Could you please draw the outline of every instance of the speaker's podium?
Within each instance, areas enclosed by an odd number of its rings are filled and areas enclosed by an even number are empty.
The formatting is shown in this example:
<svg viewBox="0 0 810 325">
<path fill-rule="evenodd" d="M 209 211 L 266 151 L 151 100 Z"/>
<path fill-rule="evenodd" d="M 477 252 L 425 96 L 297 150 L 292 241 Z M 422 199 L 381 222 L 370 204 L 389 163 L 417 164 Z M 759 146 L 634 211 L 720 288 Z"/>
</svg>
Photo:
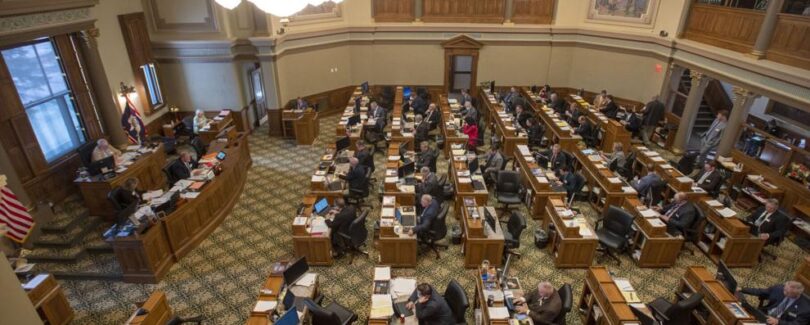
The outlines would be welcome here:
<svg viewBox="0 0 810 325">
<path fill-rule="evenodd" d="M 318 118 L 318 113 L 311 108 L 304 110 L 286 110 L 282 111 L 282 135 L 286 138 L 295 138 L 298 145 L 311 145 L 317 137 L 319 132 Z"/>
</svg>

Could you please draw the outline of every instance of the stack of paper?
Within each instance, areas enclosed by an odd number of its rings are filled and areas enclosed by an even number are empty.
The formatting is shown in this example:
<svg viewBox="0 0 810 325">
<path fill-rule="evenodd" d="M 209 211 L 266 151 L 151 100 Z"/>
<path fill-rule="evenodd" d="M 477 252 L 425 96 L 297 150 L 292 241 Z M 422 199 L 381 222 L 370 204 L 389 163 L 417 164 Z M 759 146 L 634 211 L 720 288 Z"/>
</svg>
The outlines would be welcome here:
<svg viewBox="0 0 810 325">
<path fill-rule="evenodd" d="M 509 317 L 509 312 L 507 308 L 508 307 L 488 307 L 489 318 L 492 319 L 508 319 Z"/>
<path fill-rule="evenodd" d="M 253 312 L 264 313 L 270 312 L 274 310 L 277 306 L 278 301 L 267 301 L 261 300 L 256 302 L 256 304 L 253 310 Z"/>
<path fill-rule="evenodd" d="M 315 284 L 315 283 L 317 279 L 317 275 L 316 273 L 308 272 L 297 281 L 296 280 L 296 285 L 300 286 L 309 287 Z"/>
<path fill-rule="evenodd" d="M 384 196 L 383 199 L 383 206 L 391 206 L 395 205 L 396 201 L 396 197 L 394 196 Z"/>
<path fill-rule="evenodd" d="M 390 296 L 386 294 L 372 294 L 371 309 L 369 318 L 375 319 L 379 319 L 388 318 L 394 313 L 393 304 L 392 300 Z"/>
<path fill-rule="evenodd" d="M 391 292 L 397 296 L 408 296 L 415 290 L 416 286 L 416 279 L 406 278 L 396 278 L 391 280 Z"/>
<path fill-rule="evenodd" d="M 718 209 L 717 211 L 719 214 L 725 218 L 730 218 L 736 216 L 736 212 L 728 208 L 724 208 L 722 209 Z"/>
<path fill-rule="evenodd" d="M 659 216 L 660 214 L 654 210 L 645 208 L 644 210 L 640 210 L 640 214 L 645 218 L 654 218 Z"/>
<path fill-rule="evenodd" d="M 374 281 L 386 281 L 391 280 L 391 271 L 390 267 L 375 267 L 374 276 Z"/>
</svg>

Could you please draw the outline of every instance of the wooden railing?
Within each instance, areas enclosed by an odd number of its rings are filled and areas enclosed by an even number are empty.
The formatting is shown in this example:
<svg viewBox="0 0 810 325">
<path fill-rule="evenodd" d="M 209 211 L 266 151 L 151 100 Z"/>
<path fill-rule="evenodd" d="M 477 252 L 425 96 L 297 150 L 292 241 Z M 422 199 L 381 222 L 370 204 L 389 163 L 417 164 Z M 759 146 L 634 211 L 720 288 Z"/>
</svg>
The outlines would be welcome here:
<svg viewBox="0 0 810 325">
<path fill-rule="evenodd" d="M 373 16 L 376 22 L 410 22 L 414 20 L 414 0 L 373 0 L 372 4 Z"/>
<path fill-rule="evenodd" d="M 513 7 L 512 22 L 519 24 L 551 24 L 554 14 L 553 15 L 554 7 L 554 0 L 513 0 Z"/>
<path fill-rule="evenodd" d="M 700 4 L 696 3 L 692 5 L 684 37 L 688 39 L 727 49 L 746 53 L 751 51 L 758 35 L 764 16 L 764 12 L 755 10 L 734 8 L 712 5 Z"/>
<path fill-rule="evenodd" d="M 782 63 L 810 70 L 810 17 L 790 14 L 779 14 L 776 27 L 766 57 L 771 60 Z"/>
<path fill-rule="evenodd" d="M 508 12 L 507 0 L 373 0 L 373 17 L 376 22 L 410 22 L 417 18 L 417 4 L 421 4 L 421 20 L 427 22 L 450 23 L 503 23 L 509 20 L 517 24 L 550 24 L 553 19 L 553 12 L 555 0 L 513 0 L 512 11 Z"/>
<path fill-rule="evenodd" d="M 422 19 L 427 22 L 477 23 L 504 23 L 504 13 L 506 5 L 504 0 L 423 0 L 423 15 Z"/>
</svg>

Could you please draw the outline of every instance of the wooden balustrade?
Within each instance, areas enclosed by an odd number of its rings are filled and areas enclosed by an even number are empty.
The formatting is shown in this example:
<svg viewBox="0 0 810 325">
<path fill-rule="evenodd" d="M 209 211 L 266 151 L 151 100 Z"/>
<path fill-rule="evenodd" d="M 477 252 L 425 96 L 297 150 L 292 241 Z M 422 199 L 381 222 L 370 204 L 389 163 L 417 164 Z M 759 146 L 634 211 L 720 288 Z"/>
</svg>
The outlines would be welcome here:
<svg viewBox="0 0 810 325">
<path fill-rule="evenodd" d="M 778 14 L 777 23 L 766 57 L 771 60 L 805 69 L 810 69 L 810 17 L 790 14 Z"/>
<path fill-rule="evenodd" d="M 692 5 L 691 10 L 684 37 L 688 39 L 739 52 L 747 53 L 751 51 L 758 35 L 764 18 L 764 12 L 747 9 L 742 9 L 696 3 Z"/>
<path fill-rule="evenodd" d="M 415 20 L 415 8 L 420 1 L 422 5 L 421 20 L 427 22 L 450 23 L 494 23 L 499 24 L 505 22 L 508 16 L 512 17 L 511 21 L 517 24 L 550 24 L 553 19 L 555 0 L 513 0 L 512 11 L 511 15 L 507 12 L 507 0 L 373 0 L 372 5 L 373 18 L 377 22 L 409 22 Z"/>
<path fill-rule="evenodd" d="M 512 22 L 518 24 L 552 24 L 554 6 L 554 0 L 513 0 L 513 9 Z"/>
<path fill-rule="evenodd" d="M 414 20 L 414 0 L 373 0 L 372 5 L 372 13 L 373 17 L 376 22 L 410 22 Z"/>
</svg>

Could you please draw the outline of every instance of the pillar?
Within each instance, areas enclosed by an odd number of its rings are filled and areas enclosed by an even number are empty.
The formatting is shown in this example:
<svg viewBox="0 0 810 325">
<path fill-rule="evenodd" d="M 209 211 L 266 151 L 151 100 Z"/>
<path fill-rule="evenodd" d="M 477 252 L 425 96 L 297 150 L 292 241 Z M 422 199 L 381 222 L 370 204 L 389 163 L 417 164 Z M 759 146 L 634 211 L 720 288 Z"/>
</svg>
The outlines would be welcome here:
<svg viewBox="0 0 810 325">
<path fill-rule="evenodd" d="M 423 14 L 423 1 L 419 0 L 417 0 L 413 2 L 415 2 L 414 9 L 414 21 L 417 22 L 421 22 L 421 18 Z"/>
<path fill-rule="evenodd" d="M 0 292 L 3 292 L 3 303 L 0 303 L 0 324 L 40 324 L 44 323 L 40 319 L 26 292 L 22 288 L 20 282 L 7 261 L 5 255 L 0 254 Z"/>
<path fill-rule="evenodd" d="M 128 143 L 128 140 L 121 127 L 121 109 L 118 104 L 117 99 L 117 94 L 114 94 L 107 78 L 98 48 L 96 39 L 99 34 L 98 29 L 94 28 L 80 32 L 81 40 L 79 43 L 83 56 L 86 70 L 92 83 L 95 99 L 96 109 L 99 115 L 99 121 L 102 125 L 102 129 L 105 135 L 109 137 L 111 143 L 117 145 Z"/>
<path fill-rule="evenodd" d="M 514 12 L 513 3 L 515 2 L 512 0 L 506 0 L 506 3 L 504 17 L 504 24 L 510 24 L 512 23 L 512 19 Z"/>
<path fill-rule="evenodd" d="M 691 135 L 694 124 L 705 90 L 708 85 L 710 78 L 702 73 L 694 71 L 690 71 L 691 83 L 691 87 L 680 122 L 673 145 L 673 151 L 677 154 L 684 153 Z"/>
<path fill-rule="evenodd" d="M 772 38 L 774 30 L 776 26 L 778 15 L 783 6 L 784 0 L 770 0 L 766 12 L 763 22 L 760 28 L 759 33 L 751 53 L 751 55 L 758 59 L 764 58 Z"/>
<path fill-rule="evenodd" d="M 678 89 L 681 77 L 685 69 L 686 68 L 676 65 L 674 62 L 669 64 L 668 74 L 664 81 L 659 99 L 663 104 L 664 102 L 667 111 L 671 111 L 671 106 L 674 102 L 675 94 Z"/>
<path fill-rule="evenodd" d="M 727 125 L 721 137 L 721 139 L 716 150 L 718 155 L 728 155 L 736 142 L 738 138 L 740 130 L 743 128 L 739 127 L 746 121 L 751 107 L 755 100 L 759 96 L 752 92 L 740 87 L 734 86 L 733 91 L 734 97 L 733 106 L 729 114 Z"/>
</svg>

